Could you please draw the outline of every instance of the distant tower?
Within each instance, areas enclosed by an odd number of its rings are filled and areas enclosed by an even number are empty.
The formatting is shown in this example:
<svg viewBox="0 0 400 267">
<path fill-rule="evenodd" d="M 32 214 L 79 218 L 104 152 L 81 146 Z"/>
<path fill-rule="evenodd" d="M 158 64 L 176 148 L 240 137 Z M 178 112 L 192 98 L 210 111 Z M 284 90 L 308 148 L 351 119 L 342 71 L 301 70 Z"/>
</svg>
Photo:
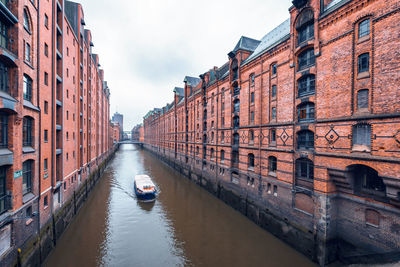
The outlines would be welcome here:
<svg viewBox="0 0 400 267">
<path fill-rule="evenodd" d="M 117 112 L 116 111 L 112 117 L 112 121 L 114 122 L 118 122 L 120 126 L 120 137 L 122 140 L 123 134 L 123 115 Z"/>
</svg>

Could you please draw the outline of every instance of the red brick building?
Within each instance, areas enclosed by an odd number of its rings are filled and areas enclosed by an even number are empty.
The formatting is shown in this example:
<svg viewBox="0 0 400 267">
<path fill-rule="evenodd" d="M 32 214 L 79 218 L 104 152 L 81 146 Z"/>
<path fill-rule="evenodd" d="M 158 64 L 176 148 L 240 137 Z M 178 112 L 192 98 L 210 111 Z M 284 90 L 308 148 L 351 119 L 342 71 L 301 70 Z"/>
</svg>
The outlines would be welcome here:
<svg viewBox="0 0 400 267">
<path fill-rule="evenodd" d="M 289 10 L 289 18 L 258 41 L 243 36 L 228 56 L 229 61 L 221 67 L 215 67 L 196 78 L 184 77 L 184 88 L 174 88 L 174 101 L 163 108 L 150 111 L 144 118 L 144 133 L 145 147 L 155 152 L 172 165 L 265 228 L 322 265 L 339 258 L 344 260 L 367 255 L 392 255 L 400 250 L 400 87 L 400 39 L 397 34 L 400 30 L 400 1 L 366 0 L 297 0 Z"/>
<path fill-rule="evenodd" d="M 112 136 L 113 143 L 118 143 L 120 140 L 120 126 L 118 122 L 111 122 L 111 126 Z"/>
<path fill-rule="evenodd" d="M 0 22 L 1 26 L 0 43 L 0 113 L 1 117 L 0 192 L 0 265 L 10 263 L 6 260 L 15 258 L 17 248 L 22 248 L 31 237 L 38 233 L 41 227 L 49 223 L 59 208 L 70 199 L 79 186 L 103 161 L 109 153 L 112 147 L 109 137 L 109 104 L 110 92 L 99 64 L 99 57 L 92 53 L 92 39 L 90 31 L 86 29 L 82 5 L 73 2 L 52 0 L 48 1 L 29 0 L 15 1 L 0 1 Z"/>
</svg>

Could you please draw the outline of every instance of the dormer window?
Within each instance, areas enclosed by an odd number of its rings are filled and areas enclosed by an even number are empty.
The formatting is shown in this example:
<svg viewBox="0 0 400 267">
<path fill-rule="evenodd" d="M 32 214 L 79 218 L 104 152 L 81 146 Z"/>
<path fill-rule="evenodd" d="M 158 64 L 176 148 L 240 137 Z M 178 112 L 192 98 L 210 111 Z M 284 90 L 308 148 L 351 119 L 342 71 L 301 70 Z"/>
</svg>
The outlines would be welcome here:
<svg viewBox="0 0 400 267">
<path fill-rule="evenodd" d="M 297 44 L 299 45 L 304 42 L 313 38 L 314 36 L 314 15 L 312 10 L 309 9 L 300 14 L 296 24 L 297 34 Z"/>
</svg>

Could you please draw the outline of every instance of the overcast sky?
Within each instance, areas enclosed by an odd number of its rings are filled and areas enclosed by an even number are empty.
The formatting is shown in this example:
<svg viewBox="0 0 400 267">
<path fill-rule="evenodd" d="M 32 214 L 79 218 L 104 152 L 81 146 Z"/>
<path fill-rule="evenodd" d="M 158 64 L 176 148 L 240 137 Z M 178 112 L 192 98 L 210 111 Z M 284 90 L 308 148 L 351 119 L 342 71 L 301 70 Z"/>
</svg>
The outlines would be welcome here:
<svg viewBox="0 0 400 267">
<path fill-rule="evenodd" d="M 124 130 L 129 130 L 135 125 L 142 122 L 143 117 L 151 108 L 160 107 L 173 100 L 173 90 L 174 86 L 183 87 L 183 80 L 185 76 L 192 76 L 196 77 L 215 66 L 219 67 L 228 61 L 228 54 L 234 47 L 242 35 L 259 40 L 267 33 L 289 17 L 290 0 L 196 0 L 80 0 L 84 10 L 86 27 L 92 31 L 94 46 L 93 52 L 99 54 L 101 67 L 105 70 L 105 76 L 111 91 L 111 115 L 116 111 L 124 115 Z"/>
</svg>

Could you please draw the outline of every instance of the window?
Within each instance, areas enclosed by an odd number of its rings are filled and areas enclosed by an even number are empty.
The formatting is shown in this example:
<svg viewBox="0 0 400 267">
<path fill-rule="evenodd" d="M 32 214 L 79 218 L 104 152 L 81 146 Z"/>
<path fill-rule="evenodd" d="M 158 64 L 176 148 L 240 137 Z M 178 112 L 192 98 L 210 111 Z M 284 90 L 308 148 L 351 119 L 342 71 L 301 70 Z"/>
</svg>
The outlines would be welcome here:
<svg viewBox="0 0 400 267">
<path fill-rule="evenodd" d="M 44 19 L 44 24 L 47 29 L 48 27 L 48 17 L 46 13 Z"/>
<path fill-rule="evenodd" d="M 251 92 L 250 97 L 250 103 L 253 104 L 254 104 L 254 92 Z"/>
<path fill-rule="evenodd" d="M 220 159 L 221 163 L 224 163 L 225 155 L 225 151 L 223 150 L 221 150 L 221 154 Z"/>
<path fill-rule="evenodd" d="M 44 160 L 44 169 L 45 171 L 48 170 L 48 160 L 46 157 Z"/>
<path fill-rule="evenodd" d="M 252 74 L 250 76 L 250 86 L 254 86 L 255 84 L 255 76 L 256 75 Z"/>
<path fill-rule="evenodd" d="M 272 75 L 276 75 L 277 73 L 277 64 L 276 63 L 272 65 Z"/>
<path fill-rule="evenodd" d="M 44 48 L 44 53 L 47 58 L 48 56 L 48 46 L 46 42 Z"/>
<path fill-rule="evenodd" d="M 272 110 L 271 115 L 271 119 L 276 119 L 276 107 L 273 107 Z"/>
<path fill-rule="evenodd" d="M 238 133 L 234 133 L 233 136 L 233 145 L 239 145 L 239 134 Z"/>
<path fill-rule="evenodd" d="M 26 100 L 32 102 L 32 80 L 29 76 L 25 75 L 24 74 L 23 81 L 23 96 L 24 100 Z"/>
<path fill-rule="evenodd" d="M 306 75 L 302 77 L 298 80 L 298 93 L 299 97 L 311 94 L 314 94 L 315 90 L 315 75 L 311 75 L 313 74 L 309 75 Z"/>
<path fill-rule="evenodd" d="M 307 50 L 306 50 L 299 54 L 298 59 L 298 70 L 302 70 L 311 66 L 315 64 L 315 60 L 314 49 L 312 48 Z"/>
<path fill-rule="evenodd" d="M 9 89 L 8 72 L 8 67 L 5 66 L 4 63 L 0 62 L 0 91 L 1 91 L 9 93 Z"/>
<path fill-rule="evenodd" d="M 25 42 L 25 61 L 30 62 L 31 60 L 31 48 L 29 43 Z"/>
<path fill-rule="evenodd" d="M 254 163 L 254 155 L 253 153 L 249 153 L 248 156 L 248 168 L 253 169 L 255 164 Z"/>
<path fill-rule="evenodd" d="M 6 113 L 0 112 L 0 148 L 7 148 L 8 146 L 8 116 Z"/>
<path fill-rule="evenodd" d="M 9 42 L 8 33 L 8 26 L 4 22 L 0 21 L 0 46 L 8 49 Z"/>
<path fill-rule="evenodd" d="M 356 146 L 361 146 L 359 145 L 370 147 L 371 143 L 371 126 L 367 124 L 358 124 L 353 126 L 353 149 L 355 145 Z"/>
<path fill-rule="evenodd" d="M 224 131 L 221 131 L 221 143 L 224 143 L 225 136 L 224 135 Z"/>
<path fill-rule="evenodd" d="M 296 178 L 298 178 L 312 180 L 314 179 L 314 166 L 312 161 L 306 158 L 302 158 L 297 160 L 296 160 L 295 164 L 296 168 L 296 174 L 295 172 Z"/>
<path fill-rule="evenodd" d="M 24 10 L 23 15 L 23 25 L 25 29 L 29 32 L 31 31 L 30 27 L 29 18 L 28 14 L 26 10 Z"/>
<path fill-rule="evenodd" d="M 368 109 L 369 105 L 369 90 L 367 89 L 362 89 L 357 92 L 357 109 L 359 110 L 364 109 Z"/>
<path fill-rule="evenodd" d="M 253 110 L 250 114 L 250 120 L 251 124 L 254 124 L 254 114 Z"/>
<path fill-rule="evenodd" d="M 369 71 L 369 53 L 364 53 L 358 57 L 358 73 L 367 72 Z"/>
<path fill-rule="evenodd" d="M 268 159 L 268 169 L 270 173 L 276 173 L 277 167 L 277 158 L 273 156 L 270 156 Z"/>
<path fill-rule="evenodd" d="M 48 101 L 44 101 L 44 113 L 47 114 L 48 114 Z"/>
<path fill-rule="evenodd" d="M 299 122 L 310 121 L 314 120 L 314 112 L 315 114 L 314 108 L 314 104 L 309 102 L 301 104 L 298 107 L 298 120 Z"/>
<path fill-rule="evenodd" d="M 239 112 L 240 108 L 240 102 L 237 98 L 234 102 L 234 112 L 237 113 Z"/>
<path fill-rule="evenodd" d="M 33 130 L 33 119 L 29 117 L 24 117 L 23 120 L 23 146 L 33 146 L 33 138 L 32 134 Z"/>
<path fill-rule="evenodd" d="M 213 159 L 214 159 L 214 148 L 211 148 L 210 153 L 210 158 Z"/>
<path fill-rule="evenodd" d="M 314 36 L 314 22 L 313 20 L 306 23 L 297 29 L 298 35 L 297 39 L 298 41 L 298 45 L 299 45 L 304 42 L 313 38 Z"/>
<path fill-rule="evenodd" d="M 367 19 L 363 21 L 359 24 L 359 28 L 358 37 L 360 38 L 364 36 L 366 36 L 370 34 L 370 21 L 371 20 Z"/>
<path fill-rule="evenodd" d="M 276 143 L 276 131 L 277 130 L 274 129 L 270 130 L 270 143 Z"/>
<path fill-rule="evenodd" d="M 48 142 L 48 130 L 44 130 L 44 142 Z"/>
<path fill-rule="evenodd" d="M 48 196 L 45 196 L 43 202 L 43 204 L 45 208 L 48 207 Z"/>
<path fill-rule="evenodd" d="M 249 132 L 249 143 L 253 144 L 254 142 L 254 132 L 255 131 L 251 130 Z"/>
<path fill-rule="evenodd" d="M 240 119 L 239 116 L 234 116 L 233 119 L 233 126 L 234 128 L 238 128 L 240 123 Z"/>
<path fill-rule="evenodd" d="M 301 130 L 303 131 L 299 131 L 297 135 L 298 139 L 297 141 L 298 145 L 298 149 L 313 149 L 314 147 L 314 134 L 312 131 L 308 130 Z"/>
<path fill-rule="evenodd" d="M 23 194 L 26 194 L 32 192 L 32 180 L 33 170 L 32 172 L 33 164 L 33 160 L 28 160 L 24 162 L 23 163 L 23 181 L 22 188 Z"/>
<path fill-rule="evenodd" d="M 48 85 L 48 74 L 46 71 L 44 74 L 44 84 L 47 85 Z"/>
<path fill-rule="evenodd" d="M 274 97 L 275 99 L 277 92 L 277 86 L 276 85 L 272 85 L 271 95 L 273 99 Z"/>
</svg>

